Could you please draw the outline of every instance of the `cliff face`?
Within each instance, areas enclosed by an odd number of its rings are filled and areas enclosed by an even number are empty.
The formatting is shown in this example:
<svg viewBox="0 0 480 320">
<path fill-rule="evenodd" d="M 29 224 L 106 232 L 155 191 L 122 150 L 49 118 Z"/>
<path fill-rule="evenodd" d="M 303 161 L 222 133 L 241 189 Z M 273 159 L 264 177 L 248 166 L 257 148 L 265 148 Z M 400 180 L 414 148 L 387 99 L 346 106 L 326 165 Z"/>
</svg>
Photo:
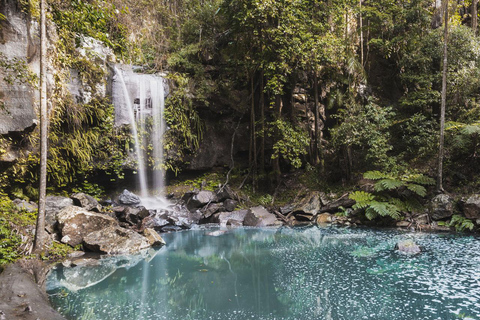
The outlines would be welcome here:
<svg viewBox="0 0 480 320">
<path fill-rule="evenodd" d="M 34 125 L 37 119 L 34 102 L 36 97 L 36 94 L 29 84 L 22 81 L 22 76 L 18 74 L 20 65 L 22 61 L 28 66 L 28 69 L 36 73 L 39 71 L 39 44 L 38 27 L 37 23 L 29 19 L 28 15 L 23 13 L 17 0 L 5 0 L 0 3 L 0 12 L 4 15 L 6 19 L 0 21 L 0 60 L 3 68 L 0 69 L 0 134 L 7 134 L 10 132 L 20 132 Z"/>
</svg>

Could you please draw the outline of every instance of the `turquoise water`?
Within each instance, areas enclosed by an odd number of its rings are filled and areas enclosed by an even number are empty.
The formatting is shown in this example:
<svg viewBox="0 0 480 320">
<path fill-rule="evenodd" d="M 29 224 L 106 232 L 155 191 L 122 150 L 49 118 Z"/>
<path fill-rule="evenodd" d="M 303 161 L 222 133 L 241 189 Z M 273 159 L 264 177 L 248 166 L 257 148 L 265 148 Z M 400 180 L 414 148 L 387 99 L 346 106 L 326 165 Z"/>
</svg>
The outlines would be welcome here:
<svg viewBox="0 0 480 320">
<path fill-rule="evenodd" d="M 157 251 L 150 251 L 136 256 L 103 258 L 99 266 L 90 266 L 67 268 L 59 266 L 50 273 L 47 282 L 47 291 L 53 306 L 68 319 L 253 319 L 387 319 L 391 320 L 434 319 L 480 319 L 480 239 L 470 236 L 415 233 L 386 230 L 327 228 L 309 227 L 292 229 L 233 229 L 226 232 L 213 232 L 219 229 L 201 229 L 162 235 L 168 244 Z M 395 242 L 411 238 L 425 250 L 422 254 L 411 257 L 394 252 Z"/>
</svg>

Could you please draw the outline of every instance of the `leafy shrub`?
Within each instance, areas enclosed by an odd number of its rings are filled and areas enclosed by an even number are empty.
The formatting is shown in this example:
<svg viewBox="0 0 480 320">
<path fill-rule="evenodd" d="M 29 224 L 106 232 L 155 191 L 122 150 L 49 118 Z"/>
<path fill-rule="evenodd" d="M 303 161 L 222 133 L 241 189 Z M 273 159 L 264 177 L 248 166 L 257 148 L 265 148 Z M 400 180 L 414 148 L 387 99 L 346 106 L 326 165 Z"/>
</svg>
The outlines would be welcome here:
<svg viewBox="0 0 480 320">
<path fill-rule="evenodd" d="M 427 191 L 425 186 L 432 185 L 435 183 L 434 179 L 420 174 L 407 174 L 399 175 L 377 171 L 369 171 L 364 174 L 364 178 L 377 181 L 374 186 L 374 192 L 356 191 L 349 195 L 350 199 L 356 200 L 356 204 L 352 207 L 355 209 L 365 209 L 365 216 L 371 220 L 378 216 L 386 217 L 387 216 L 397 220 L 401 219 L 403 212 L 411 212 L 420 211 L 422 208 L 419 198 L 425 197 Z"/>
<path fill-rule="evenodd" d="M 468 229 L 468 230 L 472 231 L 474 227 L 474 223 L 471 220 L 464 217 L 460 215 L 453 215 L 449 223 L 448 224 L 449 227 L 455 227 L 456 231 L 458 232 L 462 232 Z"/>
</svg>

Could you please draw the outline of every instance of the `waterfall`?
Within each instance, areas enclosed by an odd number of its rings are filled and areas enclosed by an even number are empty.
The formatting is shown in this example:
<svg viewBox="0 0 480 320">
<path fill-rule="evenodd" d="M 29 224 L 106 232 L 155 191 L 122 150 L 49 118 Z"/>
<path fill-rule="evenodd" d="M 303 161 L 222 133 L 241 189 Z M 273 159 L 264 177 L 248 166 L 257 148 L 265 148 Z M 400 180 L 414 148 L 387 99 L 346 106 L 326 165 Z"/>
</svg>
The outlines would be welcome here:
<svg viewBox="0 0 480 320">
<path fill-rule="evenodd" d="M 130 125 L 135 144 L 135 154 L 137 162 L 137 166 L 139 189 L 142 205 L 150 209 L 166 208 L 169 204 L 164 195 L 163 143 L 163 136 L 166 126 L 163 118 L 165 89 L 163 78 L 156 76 L 143 74 L 127 73 L 115 67 L 115 73 L 119 86 L 113 85 L 113 101 L 116 111 L 116 125 L 126 123 Z M 149 159 L 153 162 L 150 171 L 148 167 Z"/>
</svg>

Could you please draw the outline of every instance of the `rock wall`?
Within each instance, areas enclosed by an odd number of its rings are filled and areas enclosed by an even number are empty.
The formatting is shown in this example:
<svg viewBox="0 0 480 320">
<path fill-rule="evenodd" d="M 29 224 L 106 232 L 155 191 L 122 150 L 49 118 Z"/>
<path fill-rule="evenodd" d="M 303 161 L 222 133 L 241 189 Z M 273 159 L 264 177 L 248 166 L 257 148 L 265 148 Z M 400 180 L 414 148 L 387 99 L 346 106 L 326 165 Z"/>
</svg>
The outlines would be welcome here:
<svg viewBox="0 0 480 320">
<path fill-rule="evenodd" d="M 39 45 L 38 24 L 29 18 L 21 9 L 19 2 L 15 0 L 2 0 L 0 3 L 0 12 L 7 18 L 4 20 L 0 20 L 0 52 L 3 56 L 3 58 L 9 61 L 22 60 L 26 61 L 30 70 L 39 73 Z M 38 96 L 28 84 L 16 82 L 12 84 L 3 79 L 7 75 L 4 69 L 0 69 L 0 101 L 3 101 L 3 106 L 0 105 L 0 134 L 7 134 L 10 132 L 20 132 L 34 125 L 37 119 L 34 102 Z"/>
</svg>

